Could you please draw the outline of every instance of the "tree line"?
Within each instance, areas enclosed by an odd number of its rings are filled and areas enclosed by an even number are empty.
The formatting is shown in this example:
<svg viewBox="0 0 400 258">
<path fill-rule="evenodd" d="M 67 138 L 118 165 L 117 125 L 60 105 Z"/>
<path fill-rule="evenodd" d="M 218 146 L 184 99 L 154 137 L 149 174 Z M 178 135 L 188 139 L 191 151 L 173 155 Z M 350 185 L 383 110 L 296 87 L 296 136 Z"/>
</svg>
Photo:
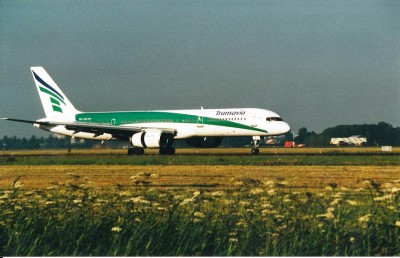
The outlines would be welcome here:
<svg viewBox="0 0 400 258">
<path fill-rule="evenodd" d="M 331 138 L 348 137 L 355 135 L 359 135 L 367 138 L 366 146 L 400 146 L 400 127 L 395 128 L 391 125 L 385 122 L 381 122 L 377 124 L 349 125 L 340 125 L 326 129 L 321 133 L 310 132 L 304 127 L 299 129 L 297 136 L 293 137 L 292 132 L 276 138 L 279 142 L 278 146 L 283 146 L 285 142 L 293 140 L 298 144 L 304 144 L 308 147 L 325 147 L 329 146 Z M 54 137 L 51 133 L 47 138 L 43 137 L 37 137 L 33 135 L 29 138 L 24 137 L 22 138 L 4 136 L 0 141 L 0 148 L 4 150 L 11 149 L 41 149 L 74 148 L 98 148 L 102 142 L 91 140 L 84 140 L 72 139 L 69 137 Z M 222 147 L 237 147 L 250 146 L 252 139 L 251 137 L 225 137 L 222 143 Z M 103 144 L 103 148 L 121 148 L 130 144 L 129 143 L 116 141 L 110 141 Z M 180 147 L 187 147 L 184 141 L 176 141 L 175 146 Z"/>
<path fill-rule="evenodd" d="M 322 133 L 318 134 L 313 131 L 309 132 L 305 127 L 299 129 L 298 134 L 294 139 L 297 144 L 304 144 L 310 147 L 320 147 L 329 146 L 331 138 L 343 138 L 358 135 L 362 137 L 366 137 L 367 139 L 365 146 L 400 146 L 400 127 L 396 128 L 389 124 L 384 122 L 380 122 L 376 124 L 348 125 L 340 125 L 333 127 L 325 129 Z"/>
</svg>

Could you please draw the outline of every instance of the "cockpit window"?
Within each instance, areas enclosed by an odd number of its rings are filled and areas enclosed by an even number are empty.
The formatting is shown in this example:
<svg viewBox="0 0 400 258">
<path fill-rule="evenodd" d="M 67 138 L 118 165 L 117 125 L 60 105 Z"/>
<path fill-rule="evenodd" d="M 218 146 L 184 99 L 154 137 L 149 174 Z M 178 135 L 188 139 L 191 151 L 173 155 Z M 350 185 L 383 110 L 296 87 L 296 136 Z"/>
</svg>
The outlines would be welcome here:
<svg viewBox="0 0 400 258">
<path fill-rule="evenodd" d="M 282 121 L 284 120 L 280 117 L 268 117 L 267 116 L 266 121 Z"/>
</svg>

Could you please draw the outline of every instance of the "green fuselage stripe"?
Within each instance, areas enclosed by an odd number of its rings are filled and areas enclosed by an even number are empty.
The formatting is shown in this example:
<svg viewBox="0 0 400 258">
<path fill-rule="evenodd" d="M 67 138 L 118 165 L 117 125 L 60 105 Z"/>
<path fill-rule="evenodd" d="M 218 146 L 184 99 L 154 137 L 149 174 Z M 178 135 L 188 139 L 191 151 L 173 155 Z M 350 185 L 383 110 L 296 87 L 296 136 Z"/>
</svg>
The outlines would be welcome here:
<svg viewBox="0 0 400 258">
<path fill-rule="evenodd" d="M 130 124 L 149 123 L 179 123 L 200 124 L 220 126 L 227 127 L 250 130 L 260 132 L 267 133 L 267 131 L 239 123 L 226 120 L 220 118 L 204 117 L 193 115 L 177 113 L 152 111 L 148 112 L 144 111 L 140 111 L 136 112 L 107 112 L 85 113 L 81 113 L 76 115 L 76 121 L 79 122 L 96 123 L 118 125 Z"/>
</svg>

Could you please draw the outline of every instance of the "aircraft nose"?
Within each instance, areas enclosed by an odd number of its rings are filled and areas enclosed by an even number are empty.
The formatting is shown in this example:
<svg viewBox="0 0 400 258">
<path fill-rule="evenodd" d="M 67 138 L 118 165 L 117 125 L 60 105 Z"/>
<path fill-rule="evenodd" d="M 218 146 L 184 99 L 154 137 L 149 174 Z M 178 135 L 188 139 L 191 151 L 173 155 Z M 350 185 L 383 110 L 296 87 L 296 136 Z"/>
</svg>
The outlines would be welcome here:
<svg viewBox="0 0 400 258">
<path fill-rule="evenodd" d="M 276 121 L 278 122 L 274 122 L 269 129 L 269 132 L 273 134 L 274 135 L 282 135 L 288 133 L 291 129 L 289 125 L 286 122 L 282 121 Z"/>
<path fill-rule="evenodd" d="M 282 127 L 283 134 L 284 134 L 288 133 L 291 129 L 289 125 L 285 122 L 284 121 L 281 127 Z"/>
</svg>

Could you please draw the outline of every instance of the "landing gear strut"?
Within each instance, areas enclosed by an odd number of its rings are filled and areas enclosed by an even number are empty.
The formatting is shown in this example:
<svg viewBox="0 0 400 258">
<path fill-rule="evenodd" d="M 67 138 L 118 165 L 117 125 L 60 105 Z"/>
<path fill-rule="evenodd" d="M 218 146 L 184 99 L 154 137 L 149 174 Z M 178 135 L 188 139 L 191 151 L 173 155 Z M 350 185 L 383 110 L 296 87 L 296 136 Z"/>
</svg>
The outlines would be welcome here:
<svg viewBox="0 0 400 258">
<path fill-rule="evenodd" d="M 261 137 L 259 136 L 253 136 L 253 143 L 252 141 L 253 146 L 251 150 L 251 154 L 256 155 L 260 154 L 259 153 L 259 142 L 261 139 Z"/>
<path fill-rule="evenodd" d="M 137 155 L 144 155 L 144 149 L 142 148 L 135 147 L 133 148 L 128 148 L 128 156 Z"/>
</svg>

